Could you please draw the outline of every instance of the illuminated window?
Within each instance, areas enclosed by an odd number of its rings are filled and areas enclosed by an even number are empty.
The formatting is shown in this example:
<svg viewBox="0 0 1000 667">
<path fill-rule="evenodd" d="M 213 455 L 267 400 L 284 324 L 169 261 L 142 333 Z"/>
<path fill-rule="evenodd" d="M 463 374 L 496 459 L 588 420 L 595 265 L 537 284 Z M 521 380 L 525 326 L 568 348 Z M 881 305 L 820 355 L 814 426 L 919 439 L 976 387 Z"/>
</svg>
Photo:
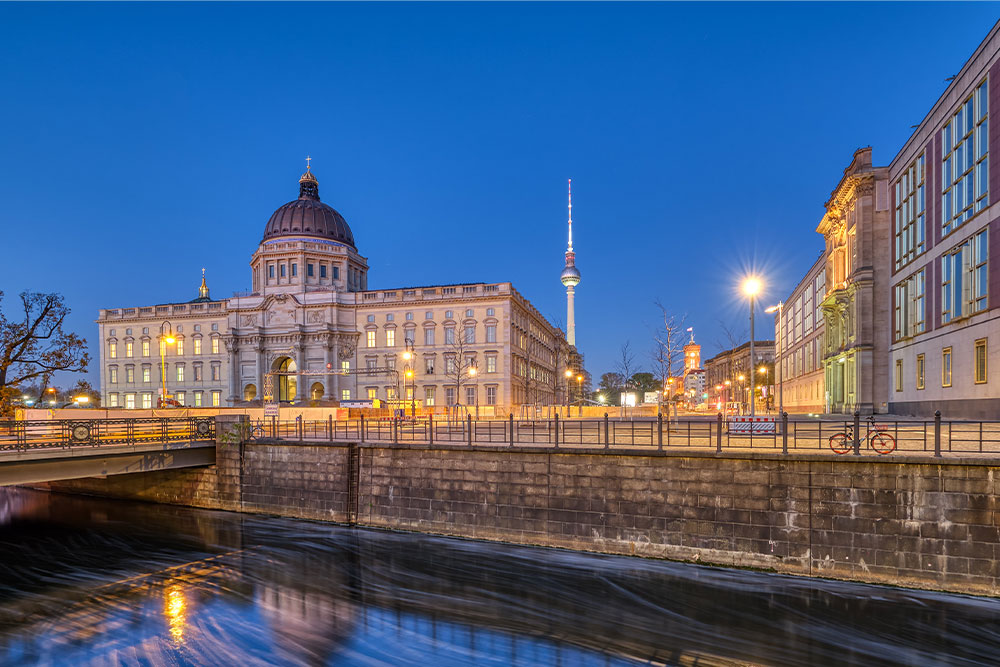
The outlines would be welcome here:
<svg viewBox="0 0 1000 667">
<path fill-rule="evenodd" d="M 141 393 L 141 407 L 144 409 L 148 409 L 152 408 L 152 394 L 147 392 Z"/>
<path fill-rule="evenodd" d="M 486 355 L 486 373 L 495 373 L 497 370 L 497 355 Z"/>
<path fill-rule="evenodd" d="M 376 331 L 372 330 L 366 331 L 366 345 L 368 348 L 372 348 L 376 347 Z"/>
<path fill-rule="evenodd" d="M 903 390 L 903 363 L 902 359 L 897 359 L 895 362 L 895 391 L 900 392 Z"/>
<path fill-rule="evenodd" d="M 136 407 L 135 394 L 131 393 L 125 394 L 125 409 L 133 409 Z"/>
<path fill-rule="evenodd" d="M 952 387 L 952 347 L 947 347 L 942 350 L 942 387 Z"/>
<path fill-rule="evenodd" d="M 118 407 L 119 402 L 118 401 L 119 397 L 117 393 L 112 393 L 108 395 L 108 407 Z"/>
<path fill-rule="evenodd" d="M 983 338 L 975 341 L 974 354 L 974 380 L 976 384 L 987 383 L 987 339 Z"/>
<path fill-rule="evenodd" d="M 386 347 L 395 347 L 395 329 L 387 329 L 385 333 L 386 333 Z M 373 334 L 375 333 L 371 332 Z"/>
<path fill-rule="evenodd" d="M 144 358 L 150 356 L 150 342 L 147 340 L 143 340 L 141 343 L 141 353 Z"/>
<path fill-rule="evenodd" d="M 185 406 L 185 392 L 181 391 L 175 393 L 175 399 L 181 406 Z"/>
<path fill-rule="evenodd" d="M 926 205 L 925 188 L 925 157 L 922 153 L 907 169 L 895 183 L 895 199 L 896 203 L 895 214 L 895 266 L 898 268 L 911 261 L 925 250 L 925 209 Z"/>
<path fill-rule="evenodd" d="M 345 371 L 349 371 L 350 369 L 350 362 L 349 360 L 345 360 L 341 362 L 341 369 Z"/>
<path fill-rule="evenodd" d="M 134 366 L 126 366 L 126 383 L 134 383 Z"/>
<path fill-rule="evenodd" d="M 916 358 L 916 389 L 920 390 L 924 389 L 925 383 L 925 354 L 918 354 Z"/>
<path fill-rule="evenodd" d="M 988 247 L 987 230 L 985 229 L 941 256 L 941 299 L 942 303 L 941 320 L 942 324 L 983 311 L 987 308 L 988 286 Z"/>
<path fill-rule="evenodd" d="M 221 406 L 221 391 L 215 390 L 211 392 L 211 404 L 213 407 L 217 407 Z"/>
<path fill-rule="evenodd" d="M 117 357 L 117 344 L 114 340 L 109 343 L 109 358 L 113 359 Z"/>
<path fill-rule="evenodd" d="M 221 377 L 221 368 L 220 364 L 211 364 L 211 379 L 214 381 L 220 381 Z"/>
<path fill-rule="evenodd" d="M 351 400 L 351 393 L 349 389 L 342 389 L 341 392 L 341 400 L 347 401 Z"/>
<path fill-rule="evenodd" d="M 211 354 L 218 354 L 220 350 L 219 339 L 218 335 L 211 338 Z"/>
<path fill-rule="evenodd" d="M 426 406 L 435 406 L 435 387 L 425 387 L 425 395 L 424 402 Z"/>
<path fill-rule="evenodd" d="M 193 354 L 197 355 L 201 355 L 202 351 L 202 338 L 193 338 Z"/>
<path fill-rule="evenodd" d="M 160 340 L 159 343 L 159 351 L 161 355 L 165 355 L 166 354 L 167 344 L 165 340 Z"/>
<path fill-rule="evenodd" d="M 377 388 L 373 387 L 367 387 L 366 390 L 368 399 L 371 400 L 377 399 Z"/>
<path fill-rule="evenodd" d="M 179 364 L 175 366 L 176 370 L 176 382 L 184 382 L 185 378 L 185 368 L 183 364 Z"/>
<path fill-rule="evenodd" d="M 184 340 L 179 338 L 176 342 L 176 354 L 181 357 L 184 353 Z"/>
<path fill-rule="evenodd" d="M 203 391 L 195 391 L 194 394 L 194 407 L 202 407 L 203 401 Z"/>
<path fill-rule="evenodd" d="M 141 370 L 142 372 L 142 383 L 149 383 L 151 380 L 151 370 L 150 366 L 144 365 Z"/>
<path fill-rule="evenodd" d="M 126 341 L 125 354 L 126 358 L 133 358 L 133 341 Z"/>
<path fill-rule="evenodd" d="M 115 366 L 110 366 L 109 369 L 109 382 L 113 384 L 118 384 L 118 368 Z"/>
<path fill-rule="evenodd" d="M 943 232 L 947 234 L 972 216 L 975 212 L 984 209 L 988 202 L 988 105 L 987 82 L 983 81 L 974 93 L 962 103 L 947 125 L 942 129 L 942 218 Z"/>
<path fill-rule="evenodd" d="M 925 270 L 922 269 L 895 286 L 894 320 L 895 324 L 894 335 L 897 340 L 925 332 Z"/>
</svg>

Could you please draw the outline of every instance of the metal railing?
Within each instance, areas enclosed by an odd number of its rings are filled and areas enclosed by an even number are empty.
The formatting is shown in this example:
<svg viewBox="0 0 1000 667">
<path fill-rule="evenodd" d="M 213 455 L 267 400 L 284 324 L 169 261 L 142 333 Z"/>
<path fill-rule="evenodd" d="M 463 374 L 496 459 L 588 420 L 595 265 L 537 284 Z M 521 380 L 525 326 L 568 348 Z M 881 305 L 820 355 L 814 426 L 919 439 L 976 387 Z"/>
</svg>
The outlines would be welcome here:
<svg viewBox="0 0 1000 667">
<path fill-rule="evenodd" d="M 939 413 L 932 420 L 880 419 L 876 416 L 874 429 L 858 414 L 837 420 L 775 418 L 765 431 L 739 431 L 720 415 L 713 418 L 692 418 L 670 419 L 664 416 L 630 419 L 570 419 L 562 418 L 515 420 L 512 414 L 505 419 L 476 420 L 470 415 L 460 420 L 430 417 L 364 418 L 341 420 L 258 420 L 250 430 L 258 438 L 300 442 L 329 441 L 407 444 L 457 444 L 507 447 L 528 446 L 553 448 L 668 450 L 684 449 L 717 451 L 738 450 L 793 454 L 837 454 L 831 444 L 849 444 L 848 456 L 933 455 L 1000 455 L 1000 422 L 942 420 Z M 873 432 L 887 436 L 872 441 Z M 879 453 L 891 444 L 893 449 L 886 454 Z"/>
<path fill-rule="evenodd" d="M 215 440 L 215 419 L 211 417 L 197 418 L 188 418 L 85 419 L 73 420 L 22 420 L 0 421 L 0 451 L 138 444 L 157 442 L 187 442 Z"/>
</svg>

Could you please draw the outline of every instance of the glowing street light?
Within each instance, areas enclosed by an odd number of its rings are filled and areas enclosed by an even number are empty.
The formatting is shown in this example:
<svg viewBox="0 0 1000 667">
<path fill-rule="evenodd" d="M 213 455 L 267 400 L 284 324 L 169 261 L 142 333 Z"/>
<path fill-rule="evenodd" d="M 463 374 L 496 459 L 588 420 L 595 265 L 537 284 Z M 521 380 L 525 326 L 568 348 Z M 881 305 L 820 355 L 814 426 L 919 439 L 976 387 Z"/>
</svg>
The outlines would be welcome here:
<svg viewBox="0 0 1000 667">
<path fill-rule="evenodd" d="M 745 278 L 742 284 L 742 291 L 749 298 L 750 310 L 750 368 L 755 362 L 754 348 L 755 336 L 754 325 L 755 301 L 762 288 L 762 281 L 756 276 L 752 275 Z M 755 416 L 755 377 L 751 371 L 750 376 L 751 383 L 750 412 L 751 416 Z"/>
<path fill-rule="evenodd" d="M 161 359 L 161 394 L 159 404 L 161 408 L 167 406 L 166 376 L 165 353 L 167 344 L 172 344 L 176 343 L 177 339 L 172 333 L 171 325 L 168 321 L 164 321 L 161 325 L 159 338 L 160 342 L 159 346 Z M 167 331 L 164 335 L 164 329 L 163 324 L 167 324 Z"/>
</svg>

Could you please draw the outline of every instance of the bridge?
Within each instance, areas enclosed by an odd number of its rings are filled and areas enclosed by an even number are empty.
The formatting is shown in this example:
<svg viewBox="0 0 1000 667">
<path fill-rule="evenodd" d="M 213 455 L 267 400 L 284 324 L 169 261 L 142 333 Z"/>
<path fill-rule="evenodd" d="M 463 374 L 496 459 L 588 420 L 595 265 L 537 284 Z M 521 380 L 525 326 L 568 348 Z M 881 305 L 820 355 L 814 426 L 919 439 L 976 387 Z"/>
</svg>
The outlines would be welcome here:
<svg viewBox="0 0 1000 667">
<path fill-rule="evenodd" d="M 51 420 L 0 421 L 0 486 L 48 482 L 86 477 L 105 477 L 111 475 L 213 465 L 216 459 L 215 418 L 147 418 L 140 419 Z"/>
</svg>

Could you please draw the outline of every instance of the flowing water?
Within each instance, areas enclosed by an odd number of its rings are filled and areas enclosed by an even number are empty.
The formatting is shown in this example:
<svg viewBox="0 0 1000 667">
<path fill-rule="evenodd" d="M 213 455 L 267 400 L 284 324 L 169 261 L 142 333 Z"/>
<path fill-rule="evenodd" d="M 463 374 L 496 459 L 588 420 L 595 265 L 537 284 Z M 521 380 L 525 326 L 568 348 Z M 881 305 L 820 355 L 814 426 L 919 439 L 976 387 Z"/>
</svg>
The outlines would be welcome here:
<svg viewBox="0 0 1000 667">
<path fill-rule="evenodd" d="M 0 664 L 261 665 L 633 665 L 1000 664 L 1000 601 L 648 560 L 339 527 L 323 523 L 79 497 L 16 489 L 0 489 Z"/>
</svg>

